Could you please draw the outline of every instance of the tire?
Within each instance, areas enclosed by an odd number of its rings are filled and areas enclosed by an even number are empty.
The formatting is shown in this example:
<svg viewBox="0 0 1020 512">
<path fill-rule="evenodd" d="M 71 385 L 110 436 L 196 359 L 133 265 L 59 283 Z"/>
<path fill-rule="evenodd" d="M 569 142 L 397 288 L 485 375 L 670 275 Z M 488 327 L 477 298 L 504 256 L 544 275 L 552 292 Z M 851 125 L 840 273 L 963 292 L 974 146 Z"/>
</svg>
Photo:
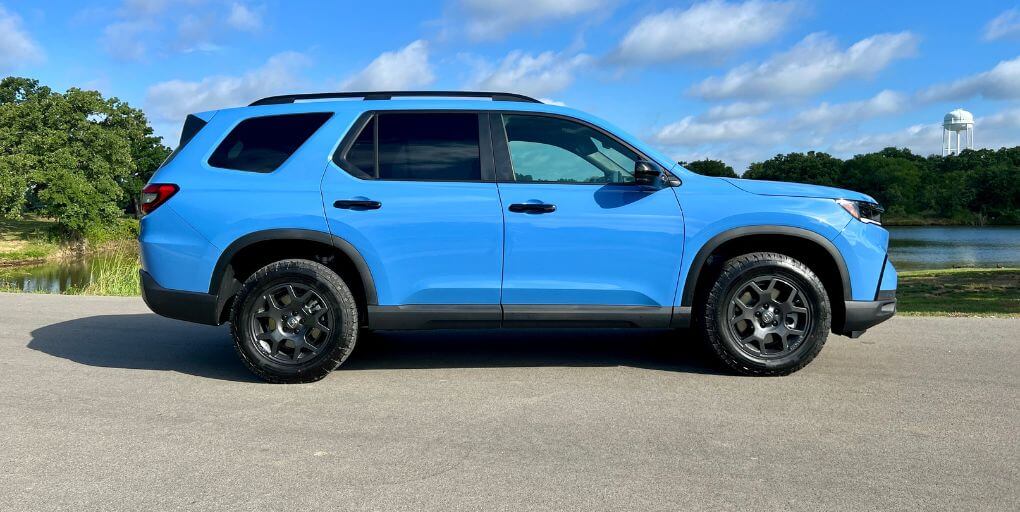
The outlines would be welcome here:
<svg viewBox="0 0 1020 512">
<path fill-rule="evenodd" d="M 312 261 L 295 259 L 275 262 L 257 271 L 244 282 L 235 300 L 231 313 L 232 334 L 237 352 L 250 370 L 264 380 L 274 383 L 306 383 L 320 380 L 344 362 L 354 348 L 358 335 L 358 314 L 355 299 L 344 281 L 328 267 Z"/>
<path fill-rule="evenodd" d="M 811 269 L 799 261 L 781 253 L 759 252 L 738 256 L 726 261 L 704 299 L 697 322 L 710 349 L 727 367 L 740 374 L 755 376 L 773 376 L 786 375 L 801 369 L 813 360 L 823 347 L 831 327 L 831 306 L 824 285 Z"/>
</svg>

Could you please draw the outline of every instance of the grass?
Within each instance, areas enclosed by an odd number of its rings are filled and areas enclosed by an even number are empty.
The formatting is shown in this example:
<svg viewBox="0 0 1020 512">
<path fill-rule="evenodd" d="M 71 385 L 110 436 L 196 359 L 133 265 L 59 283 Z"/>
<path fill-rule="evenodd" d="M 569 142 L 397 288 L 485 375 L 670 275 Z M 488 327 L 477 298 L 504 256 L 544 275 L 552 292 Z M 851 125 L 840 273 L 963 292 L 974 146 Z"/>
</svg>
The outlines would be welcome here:
<svg viewBox="0 0 1020 512">
<path fill-rule="evenodd" d="M 908 271 L 899 273 L 898 300 L 898 312 L 903 314 L 924 315 L 973 316 L 979 315 L 1020 317 L 1020 268 L 1005 268 L 1001 269 L 955 269 Z"/>
<path fill-rule="evenodd" d="M 74 288 L 67 290 L 64 294 L 73 295 L 129 296 L 136 296 L 140 294 L 139 262 L 137 255 L 121 252 L 116 252 L 95 257 L 91 263 L 89 284 L 82 288 Z"/>
<path fill-rule="evenodd" d="M 48 233 L 54 222 L 43 219 L 26 219 L 20 220 L 0 219 L 0 265 L 7 266 L 42 261 L 57 256 L 60 251 L 60 245 L 49 241 Z"/>
</svg>

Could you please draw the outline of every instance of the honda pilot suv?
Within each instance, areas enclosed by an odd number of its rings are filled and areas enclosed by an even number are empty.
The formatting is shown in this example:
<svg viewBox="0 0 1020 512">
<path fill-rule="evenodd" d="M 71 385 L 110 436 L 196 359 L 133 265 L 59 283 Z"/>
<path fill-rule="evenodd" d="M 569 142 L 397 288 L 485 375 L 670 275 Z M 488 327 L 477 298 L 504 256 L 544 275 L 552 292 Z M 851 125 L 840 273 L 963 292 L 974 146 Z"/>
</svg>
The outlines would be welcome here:
<svg viewBox="0 0 1020 512">
<path fill-rule="evenodd" d="M 141 241 L 143 298 L 154 312 L 172 318 L 213 325 L 229 322 L 238 354 L 254 373 L 271 382 L 307 382 L 320 379 L 344 362 L 365 330 L 480 328 L 695 328 L 723 363 L 742 375 L 783 375 L 804 367 L 820 352 L 830 332 L 853 337 L 895 314 L 897 275 L 887 255 L 889 233 L 879 225 L 882 210 L 871 197 L 851 191 L 799 184 L 708 177 L 694 174 L 651 147 L 591 115 L 514 94 L 434 91 L 306 94 L 264 98 L 247 107 L 192 114 L 186 120 L 179 145 L 142 191 Z"/>
</svg>

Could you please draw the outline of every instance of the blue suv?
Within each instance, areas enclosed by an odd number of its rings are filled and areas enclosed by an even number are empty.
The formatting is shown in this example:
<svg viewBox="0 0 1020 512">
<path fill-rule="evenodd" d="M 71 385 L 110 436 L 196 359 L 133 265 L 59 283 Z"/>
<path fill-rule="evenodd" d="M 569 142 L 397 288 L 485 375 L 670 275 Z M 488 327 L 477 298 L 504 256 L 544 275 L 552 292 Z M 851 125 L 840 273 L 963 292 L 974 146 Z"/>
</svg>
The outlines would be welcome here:
<svg viewBox="0 0 1020 512">
<path fill-rule="evenodd" d="M 897 275 L 887 256 L 888 234 L 880 225 L 881 209 L 871 197 L 851 191 L 799 184 L 706 177 L 689 172 L 664 155 L 594 116 L 513 94 L 435 91 L 309 94 L 264 98 L 247 107 L 192 114 L 185 121 L 180 144 L 143 190 L 141 246 L 143 297 L 153 312 L 172 318 L 214 325 L 230 322 L 237 351 L 252 372 L 272 382 L 310 382 L 324 377 L 347 358 L 363 330 L 570 327 L 696 328 L 721 361 L 739 374 L 785 375 L 807 365 L 820 351 L 830 331 L 853 337 L 895 314 Z"/>
</svg>

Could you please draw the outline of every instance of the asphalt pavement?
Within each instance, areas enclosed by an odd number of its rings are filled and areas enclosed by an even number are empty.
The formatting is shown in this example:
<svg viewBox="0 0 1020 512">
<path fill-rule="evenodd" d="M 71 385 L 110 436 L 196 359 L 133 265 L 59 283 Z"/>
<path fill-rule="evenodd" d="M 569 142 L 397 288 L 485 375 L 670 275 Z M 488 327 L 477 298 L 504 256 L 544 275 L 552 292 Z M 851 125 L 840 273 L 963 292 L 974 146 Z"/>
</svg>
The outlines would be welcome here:
<svg viewBox="0 0 1020 512">
<path fill-rule="evenodd" d="M 660 331 L 486 331 L 376 334 L 361 341 L 345 366 L 319 383 L 287 387 L 256 382 L 236 357 L 227 329 L 188 324 L 151 315 L 140 299 L 0 294 L 0 510 L 766 510 L 789 509 L 840 510 L 1020 510 L 1020 319 L 896 317 L 856 340 L 832 336 L 816 361 L 791 377 L 749 378 L 722 374 L 689 335 Z"/>
</svg>

